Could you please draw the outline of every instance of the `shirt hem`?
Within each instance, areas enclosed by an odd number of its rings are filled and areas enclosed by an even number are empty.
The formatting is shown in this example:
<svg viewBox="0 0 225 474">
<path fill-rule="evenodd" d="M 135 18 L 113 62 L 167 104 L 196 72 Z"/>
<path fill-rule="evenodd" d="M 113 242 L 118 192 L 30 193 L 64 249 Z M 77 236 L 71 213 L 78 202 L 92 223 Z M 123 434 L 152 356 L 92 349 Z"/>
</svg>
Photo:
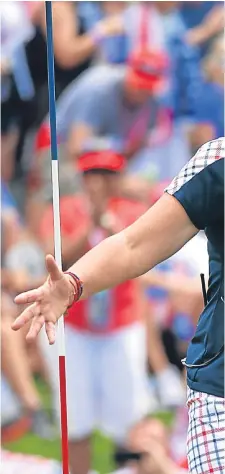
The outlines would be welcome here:
<svg viewBox="0 0 225 474">
<path fill-rule="evenodd" d="M 210 386 L 212 385 L 208 385 L 200 382 L 195 382 L 187 378 L 187 384 L 190 389 L 195 391 L 205 393 L 208 395 L 212 395 L 217 397 L 224 398 L 224 391 L 222 390 L 216 390 L 215 387 Z"/>
</svg>

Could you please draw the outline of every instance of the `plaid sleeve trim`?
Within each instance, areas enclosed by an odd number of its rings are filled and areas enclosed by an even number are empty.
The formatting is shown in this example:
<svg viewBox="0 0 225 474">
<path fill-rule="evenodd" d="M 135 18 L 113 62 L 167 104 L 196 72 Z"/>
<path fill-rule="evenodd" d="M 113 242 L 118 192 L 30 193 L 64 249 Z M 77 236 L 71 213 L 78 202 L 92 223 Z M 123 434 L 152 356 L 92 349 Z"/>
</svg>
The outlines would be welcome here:
<svg viewBox="0 0 225 474">
<path fill-rule="evenodd" d="M 217 160 L 225 157 L 225 138 L 222 137 L 215 140 L 208 142 L 201 147 L 199 149 L 195 155 L 190 160 L 182 169 L 179 174 L 175 177 L 171 183 L 164 191 L 172 195 L 176 192 L 185 184 L 189 181 L 197 174 L 205 168 Z"/>
</svg>

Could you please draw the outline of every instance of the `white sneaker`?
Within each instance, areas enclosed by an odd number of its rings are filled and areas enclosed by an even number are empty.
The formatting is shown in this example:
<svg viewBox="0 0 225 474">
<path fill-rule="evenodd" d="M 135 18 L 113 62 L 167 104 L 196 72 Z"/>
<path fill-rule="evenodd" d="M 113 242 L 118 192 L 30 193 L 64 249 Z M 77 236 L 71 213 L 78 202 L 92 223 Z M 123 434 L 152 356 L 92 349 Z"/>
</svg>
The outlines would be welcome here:
<svg viewBox="0 0 225 474">
<path fill-rule="evenodd" d="M 186 393 L 180 374 L 178 370 L 174 365 L 170 365 L 166 370 L 158 374 L 156 374 L 157 388 L 160 399 L 161 405 L 165 408 L 173 408 L 177 407 L 184 406 L 186 399 Z"/>
</svg>

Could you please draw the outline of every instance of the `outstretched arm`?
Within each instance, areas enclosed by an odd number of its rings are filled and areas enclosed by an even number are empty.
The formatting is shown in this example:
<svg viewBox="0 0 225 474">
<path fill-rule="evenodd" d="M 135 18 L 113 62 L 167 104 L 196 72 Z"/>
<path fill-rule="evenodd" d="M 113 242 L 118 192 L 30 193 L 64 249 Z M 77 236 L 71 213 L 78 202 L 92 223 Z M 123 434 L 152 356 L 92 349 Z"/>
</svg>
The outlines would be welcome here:
<svg viewBox="0 0 225 474">
<path fill-rule="evenodd" d="M 92 294 L 117 285 L 127 280 L 135 278 L 145 273 L 156 265 L 174 254 L 201 229 L 222 221 L 224 209 L 224 162 L 223 158 L 224 154 L 224 139 L 220 138 L 202 146 L 196 154 L 182 170 L 167 189 L 168 194 L 164 194 L 153 207 L 133 224 L 122 232 L 104 241 L 98 246 L 93 249 L 71 267 L 71 271 L 77 275 L 84 283 L 83 299 Z M 46 331 L 50 344 L 55 342 L 55 325 L 57 321 L 73 301 L 72 278 L 59 270 L 53 258 L 49 255 L 46 259 L 46 264 L 49 275 L 45 283 L 39 288 L 20 295 L 14 300 L 19 304 L 30 304 L 16 320 L 13 325 L 14 330 L 19 329 L 32 319 L 32 323 L 28 335 L 29 339 L 34 339 L 45 323 Z"/>
<path fill-rule="evenodd" d="M 175 253 L 189 240 L 199 231 L 196 228 L 191 222 L 180 203 L 172 196 L 168 194 L 164 194 L 160 200 L 133 224 L 121 232 L 107 239 L 90 251 L 71 267 L 70 271 L 75 273 L 83 281 L 84 289 L 82 298 L 86 298 L 92 294 L 117 285 L 127 280 L 135 278 L 145 273 L 159 263 L 168 258 Z"/>
<path fill-rule="evenodd" d="M 160 262 L 168 258 L 178 250 L 198 232 L 191 222 L 180 203 L 172 196 L 165 194 L 153 207 L 132 225 L 120 233 L 107 239 L 90 251 L 69 269 L 82 280 L 84 289 L 82 298 L 86 298 L 92 294 L 117 285 L 127 280 L 135 278 L 143 274 Z M 32 323 L 27 338 L 31 340 L 36 338 L 44 324 L 50 345 L 55 342 L 55 324 L 60 317 L 72 302 L 74 296 L 72 288 L 73 279 L 59 270 L 52 256 L 47 256 L 46 264 L 49 275 L 45 283 L 37 289 L 22 294 L 16 297 L 15 302 L 19 304 L 30 304 L 15 321 L 11 327 L 16 331 L 32 319 Z"/>
</svg>

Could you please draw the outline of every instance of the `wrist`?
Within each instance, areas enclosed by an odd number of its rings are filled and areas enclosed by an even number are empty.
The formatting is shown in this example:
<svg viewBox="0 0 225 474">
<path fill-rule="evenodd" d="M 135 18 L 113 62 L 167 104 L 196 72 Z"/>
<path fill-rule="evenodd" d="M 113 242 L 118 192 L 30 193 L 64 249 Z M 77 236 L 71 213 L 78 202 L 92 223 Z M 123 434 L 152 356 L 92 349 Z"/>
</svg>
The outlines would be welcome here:
<svg viewBox="0 0 225 474">
<path fill-rule="evenodd" d="M 68 309 L 81 298 L 83 290 L 83 285 L 81 281 L 78 276 L 71 272 L 64 272 L 65 277 L 66 277 L 69 284 L 68 306 L 67 310 Z"/>
<path fill-rule="evenodd" d="M 65 272 L 64 274 L 68 284 L 68 299 L 67 308 L 70 308 L 72 306 L 74 299 L 74 288 L 72 282 L 72 277 L 68 274 Z"/>
</svg>

